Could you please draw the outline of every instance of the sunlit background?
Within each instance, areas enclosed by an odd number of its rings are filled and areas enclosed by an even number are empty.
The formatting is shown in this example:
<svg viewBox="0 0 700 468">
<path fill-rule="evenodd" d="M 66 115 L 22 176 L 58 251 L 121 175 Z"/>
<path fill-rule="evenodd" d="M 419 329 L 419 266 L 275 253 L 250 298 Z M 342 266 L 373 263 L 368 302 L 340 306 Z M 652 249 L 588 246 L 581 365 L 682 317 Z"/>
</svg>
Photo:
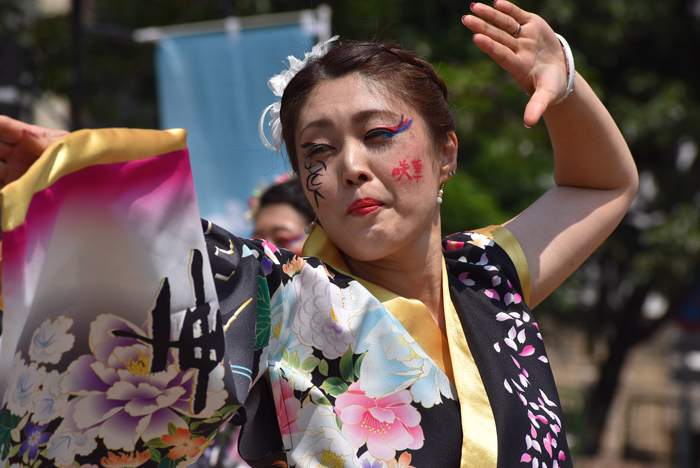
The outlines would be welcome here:
<svg viewBox="0 0 700 468">
<path fill-rule="evenodd" d="M 186 128 L 190 133 L 190 147 L 202 214 L 245 236 L 250 228 L 242 218 L 250 192 L 287 170 L 284 159 L 258 143 L 258 118 L 263 109 L 276 99 L 264 81 L 282 70 L 290 53 L 300 58 L 317 40 L 339 34 L 342 40 L 388 40 L 398 42 L 432 62 L 449 86 L 460 142 L 459 173 L 446 187 L 443 220 L 444 233 L 502 223 L 523 209 L 553 184 L 551 149 L 543 122 L 528 130 L 523 126 L 522 115 L 527 98 L 511 78 L 473 45 L 469 31 L 460 24 L 460 17 L 470 11 L 466 0 L 342 0 L 322 2 L 307 0 L 0 0 L 0 113 L 41 125 L 74 130 L 99 127 Z M 640 191 L 629 213 L 612 236 L 572 278 L 536 309 L 564 407 L 569 443 L 579 467 L 700 467 L 700 165 L 697 160 L 700 137 L 700 0 L 520 0 L 517 4 L 544 17 L 573 47 L 577 70 L 588 79 L 621 128 L 640 169 Z"/>
</svg>

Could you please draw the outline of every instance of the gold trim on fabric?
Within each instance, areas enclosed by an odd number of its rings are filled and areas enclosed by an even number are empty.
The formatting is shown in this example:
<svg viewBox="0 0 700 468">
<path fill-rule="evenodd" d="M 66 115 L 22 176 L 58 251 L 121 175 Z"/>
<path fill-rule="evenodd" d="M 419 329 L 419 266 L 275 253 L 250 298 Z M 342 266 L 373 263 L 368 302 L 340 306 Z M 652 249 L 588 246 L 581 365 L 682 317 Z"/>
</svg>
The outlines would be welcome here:
<svg viewBox="0 0 700 468">
<path fill-rule="evenodd" d="M 459 398 L 462 424 L 463 440 L 461 459 L 461 467 L 493 468 L 497 467 L 498 444 L 495 420 L 487 394 L 477 366 L 474 360 L 466 339 L 462 325 L 450 297 L 448 278 L 443 258 L 443 297 L 446 328 L 450 354 L 452 357 L 453 373 L 456 379 L 455 384 Z"/>
<path fill-rule="evenodd" d="M 321 226 L 316 225 L 304 244 L 302 255 L 308 257 L 315 257 L 344 274 L 352 277 L 365 287 L 368 291 L 382 303 L 386 308 L 401 324 L 416 342 L 440 368 L 454 384 L 453 366 L 450 357 L 450 349 L 447 340 L 433 319 L 427 307 L 418 300 L 405 298 L 374 284 L 357 277 L 351 274 L 338 249 L 329 239 Z"/>
<path fill-rule="evenodd" d="M 0 194 L 2 198 L 2 229 L 7 232 L 23 224 L 33 194 L 46 189 L 62 177 L 80 170 L 89 166 L 125 162 L 157 156 L 186 148 L 186 130 L 176 129 L 163 131 L 157 130 L 120 129 L 83 130 L 71 133 L 49 147 L 21 178 L 3 188 Z"/>
<path fill-rule="evenodd" d="M 516 238 L 506 227 L 500 226 L 489 226 L 484 228 L 471 231 L 484 235 L 492 240 L 502 248 L 504 249 L 514 264 L 521 284 L 525 303 L 529 305 L 530 299 L 530 288 L 531 288 L 529 267 L 525 255 Z"/>
</svg>

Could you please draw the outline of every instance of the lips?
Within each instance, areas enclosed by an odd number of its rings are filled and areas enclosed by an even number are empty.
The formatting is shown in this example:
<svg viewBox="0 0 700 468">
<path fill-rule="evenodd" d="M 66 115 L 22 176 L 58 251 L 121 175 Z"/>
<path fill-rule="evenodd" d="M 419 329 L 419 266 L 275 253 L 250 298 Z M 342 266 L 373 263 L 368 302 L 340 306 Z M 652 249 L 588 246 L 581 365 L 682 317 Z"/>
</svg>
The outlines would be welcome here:
<svg viewBox="0 0 700 468">
<path fill-rule="evenodd" d="M 354 215 L 365 215 L 373 212 L 381 208 L 384 204 L 381 202 L 371 198 L 364 198 L 355 201 L 349 206 L 347 210 L 347 214 Z"/>
</svg>

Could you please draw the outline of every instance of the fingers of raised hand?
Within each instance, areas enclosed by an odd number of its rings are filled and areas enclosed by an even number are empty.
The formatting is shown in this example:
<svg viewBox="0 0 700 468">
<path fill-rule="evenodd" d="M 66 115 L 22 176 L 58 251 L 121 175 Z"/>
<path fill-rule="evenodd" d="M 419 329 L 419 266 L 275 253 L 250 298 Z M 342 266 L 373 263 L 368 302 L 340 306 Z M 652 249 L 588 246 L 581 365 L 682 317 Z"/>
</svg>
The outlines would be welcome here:
<svg viewBox="0 0 700 468">
<path fill-rule="evenodd" d="M 495 62 L 507 71 L 511 73 L 515 73 L 518 67 L 519 60 L 515 53 L 508 47 L 486 35 L 482 34 L 476 34 L 473 38 L 474 43 L 485 53 L 491 57 Z"/>
<path fill-rule="evenodd" d="M 521 27 L 529 21 L 531 14 L 528 13 L 516 7 L 512 4 L 504 0 L 500 0 L 495 3 L 496 9 L 481 3 L 471 3 L 471 11 L 481 19 L 466 17 L 463 18 L 463 23 L 475 32 L 484 34 L 514 50 L 517 46 L 516 36 L 521 32 Z"/>
<path fill-rule="evenodd" d="M 517 46 L 516 38 L 506 32 L 502 29 L 486 22 L 478 17 L 471 15 L 463 16 L 462 22 L 466 26 L 474 33 L 483 35 L 498 43 L 502 44 L 512 50 L 516 50 Z M 517 25 L 513 27 L 513 31 L 517 30 Z"/>
<path fill-rule="evenodd" d="M 526 23 L 531 20 L 532 14 L 518 7 L 512 3 L 506 0 L 495 0 L 494 5 L 497 10 L 502 13 L 513 19 L 520 24 Z"/>
<path fill-rule="evenodd" d="M 473 13 L 480 16 L 467 15 L 462 18 L 463 24 L 476 34 L 482 34 L 504 45 L 512 50 L 517 49 L 517 39 L 512 34 L 518 30 L 519 24 L 511 18 L 507 17 L 510 21 L 502 19 L 498 21 L 486 14 L 481 14 L 486 12 L 497 13 L 500 18 L 506 16 L 483 4 L 474 4 Z"/>
</svg>

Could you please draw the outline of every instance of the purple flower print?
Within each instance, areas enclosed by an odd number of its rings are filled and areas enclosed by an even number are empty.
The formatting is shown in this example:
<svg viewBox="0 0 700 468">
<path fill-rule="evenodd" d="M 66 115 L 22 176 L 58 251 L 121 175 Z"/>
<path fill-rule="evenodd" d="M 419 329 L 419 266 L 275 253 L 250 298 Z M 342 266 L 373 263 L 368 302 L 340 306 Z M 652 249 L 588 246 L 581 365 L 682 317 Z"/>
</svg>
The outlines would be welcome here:
<svg viewBox="0 0 700 468">
<path fill-rule="evenodd" d="M 24 432 L 27 438 L 20 447 L 19 454 L 23 455 L 28 452 L 29 461 L 35 459 L 37 455 L 40 446 L 46 444 L 52 435 L 49 433 L 44 434 L 43 432 L 47 426 L 37 426 L 30 422 L 29 422 Z"/>
</svg>

